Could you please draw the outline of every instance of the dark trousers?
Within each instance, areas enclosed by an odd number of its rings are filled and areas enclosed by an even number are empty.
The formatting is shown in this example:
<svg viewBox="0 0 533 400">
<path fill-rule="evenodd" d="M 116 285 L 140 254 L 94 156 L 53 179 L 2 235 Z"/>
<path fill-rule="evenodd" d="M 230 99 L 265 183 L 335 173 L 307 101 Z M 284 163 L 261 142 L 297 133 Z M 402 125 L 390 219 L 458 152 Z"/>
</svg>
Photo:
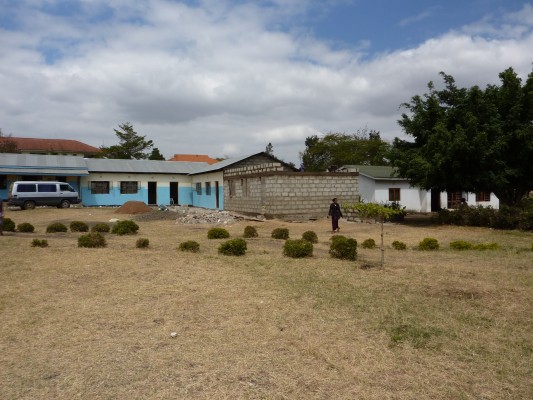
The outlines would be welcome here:
<svg viewBox="0 0 533 400">
<path fill-rule="evenodd" d="M 340 217 L 336 216 L 332 216 L 331 218 L 332 222 L 332 230 L 335 231 L 339 228 L 339 221 Z"/>
</svg>

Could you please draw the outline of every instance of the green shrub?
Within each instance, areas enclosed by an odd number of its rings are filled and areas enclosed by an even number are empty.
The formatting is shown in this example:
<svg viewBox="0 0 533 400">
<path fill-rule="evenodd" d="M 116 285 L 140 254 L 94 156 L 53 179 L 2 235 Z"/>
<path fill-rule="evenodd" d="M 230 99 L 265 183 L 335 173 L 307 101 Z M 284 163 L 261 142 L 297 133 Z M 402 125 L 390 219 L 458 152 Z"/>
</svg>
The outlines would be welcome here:
<svg viewBox="0 0 533 400">
<path fill-rule="evenodd" d="M 253 226 L 246 226 L 244 230 L 244 232 L 243 236 L 246 238 L 251 238 L 258 237 L 258 233 L 256 228 Z"/>
<path fill-rule="evenodd" d="M 123 221 L 119 221 L 111 228 L 111 233 L 121 235 L 130 235 L 136 234 L 139 228 L 139 226 L 132 220 L 121 220 Z"/>
<path fill-rule="evenodd" d="M 139 238 L 136 242 L 136 248 L 148 248 L 149 246 L 149 239 L 145 238 Z"/>
<path fill-rule="evenodd" d="M 347 238 L 341 235 L 332 236 L 329 254 L 334 258 L 353 260 L 356 260 L 357 256 L 357 242 L 355 239 Z"/>
<path fill-rule="evenodd" d="M 34 232 L 34 227 L 32 224 L 28 223 L 22 223 L 17 225 L 17 231 L 20 232 L 26 233 L 30 233 Z"/>
<path fill-rule="evenodd" d="M 395 241 L 392 242 L 392 247 L 397 250 L 406 250 L 407 247 L 405 243 L 400 241 L 395 240 Z"/>
<path fill-rule="evenodd" d="M 106 223 L 98 223 L 91 228 L 91 232 L 95 232 L 106 233 L 110 231 L 110 226 Z"/>
<path fill-rule="evenodd" d="M 310 243 L 318 243 L 318 239 L 317 234 L 313 231 L 307 231 L 302 234 L 302 239 L 307 241 Z"/>
<path fill-rule="evenodd" d="M 469 242 L 460 240 L 458 241 L 454 241 L 450 243 L 450 248 L 454 249 L 455 250 L 469 250 L 473 248 L 473 245 Z"/>
<path fill-rule="evenodd" d="M 93 232 L 83 235 L 78 238 L 78 247 L 94 248 L 105 247 L 107 245 L 105 237 L 101 234 L 96 232 Z"/>
<path fill-rule="evenodd" d="M 209 230 L 207 234 L 208 239 L 218 239 L 229 238 L 230 236 L 229 232 L 226 229 L 222 228 L 217 227 L 209 229 Z"/>
<path fill-rule="evenodd" d="M 58 222 L 55 222 L 48 225 L 46 231 L 47 233 L 66 232 L 68 231 L 67 226 L 62 223 Z"/>
<path fill-rule="evenodd" d="M 361 244 L 362 247 L 368 249 L 372 249 L 376 247 L 376 244 L 374 239 L 369 238 L 369 239 L 364 240 Z"/>
<path fill-rule="evenodd" d="M 15 222 L 11 219 L 6 217 L 6 218 L 3 219 L 3 229 L 4 231 L 8 231 L 15 232 L 15 228 L 16 228 Z"/>
<path fill-rule="evenodd" d="M 87 232 L 89 231 L 89 227 L 88 226 L 85 222 L 81 221 L 72 221 L 70 224 L 70 228 L 71 232 Z"/>
<path fill-rule="evenodd" d="M 43 247 L 48 247 L 48 243 L 47 240 L 45 240 L 33 239 L 32 243 L 31 244 L 32 247 L 40 247 L 45 248 Z"/>
<path fill-rule="evenodd" d="M 289 239 L 289 230 L 286 228 L 276 228 L 272 231 L 271 236 L 272 238 L 277 239 L 281 239 L 285 240 Z"/>
<path fill-rule="evenodd" d="M 195 253 L 199 252 L 200 248 L 200 246 L 198 242 L 194 241 L 188 241 L 180 243 L 179 248 L 180 251 L 186 251 Z"/>
<path fill-rule="evenodd" d="M 308 257 L 312 256 L 313 252 L 313 245 L 310 241 L 303 239 L 298 240 L 286 240 L 283 249 L 283 255 L 294 258 L 299 258 Z"/>
<path fill-rule="evenodd" d="M 241 256 L 245 254 L 247 249 L 247 244 L 245 240 L 241 238 L 237 238 L 235 239 L 229 240 L 223 243 L 219 246 L 218 251 L 221 254 L 226 255 Z"/>
<path fill-rule="evenodd" d="M 478 244 L 473 246 L 473 249 L 476 250 L 495 250 L 499 249 L 499 245 L 496 243 L 487 243 L 485 244 Z"/>
<path fill-rule="evenodd" d="M 438 239 L 430 238 L 424 238 L 419 244 L 419 250 L 438 250 L 439 248 L 439 244 L 437 240 Z"/>
</svg>

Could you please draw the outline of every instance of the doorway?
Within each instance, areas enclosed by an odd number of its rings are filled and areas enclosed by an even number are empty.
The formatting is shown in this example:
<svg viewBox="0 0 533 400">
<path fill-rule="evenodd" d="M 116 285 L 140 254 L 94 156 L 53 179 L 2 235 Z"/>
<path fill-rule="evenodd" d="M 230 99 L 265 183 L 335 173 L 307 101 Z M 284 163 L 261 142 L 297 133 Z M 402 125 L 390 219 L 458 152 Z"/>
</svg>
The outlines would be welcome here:
<svg viewBox="0 0 533 400">
<path fill-rule="evenodd" d="M 153 182 L 148 182 L 148 204 L 151 205 L 157 205 L 157 182 L 155 182 L 151 181 Z"/>
<path fill-rule="evenodd" d="M 170 182 L 170 198 L 172 201 L 174 205 L 179 205 L 179 201 L 178 192 L 179 183 L 177 182 Z"/>
</svg>

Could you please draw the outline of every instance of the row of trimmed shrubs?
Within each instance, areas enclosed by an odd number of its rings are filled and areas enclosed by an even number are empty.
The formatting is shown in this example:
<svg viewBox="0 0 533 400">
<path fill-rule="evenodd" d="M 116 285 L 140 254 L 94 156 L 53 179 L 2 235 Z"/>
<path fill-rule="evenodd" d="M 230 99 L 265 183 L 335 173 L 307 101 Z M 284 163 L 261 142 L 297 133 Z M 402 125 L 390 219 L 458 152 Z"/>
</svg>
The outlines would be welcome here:
<svg viewBox="0 0 533 400">
<path fill-rule="evenodd" d="M 112 228 L 106 223 L 96 223 L 90 230 L 92 232 L 106 233 L 111 231 L 111 233 L 121 235 L 137 233 L 139 227 L 133 220 L 122 220 L 114 224 Z M 69 226 L 69 228 L 64 224 L 59 222 L 54 222 L 49 224 L 46 229 L 46 233 L 53 233 L 66 232 L 70 229 L 71 232 L 89 232 L 89 226 L 84 221 L 72 221 Z M 16 231 L 23 233 L 32 233 L 35 229 L 31 223 L 24 222 L 17 225 L 9 218 L 4 218 L 3 230 L 15 232 Z"/>
</svg>

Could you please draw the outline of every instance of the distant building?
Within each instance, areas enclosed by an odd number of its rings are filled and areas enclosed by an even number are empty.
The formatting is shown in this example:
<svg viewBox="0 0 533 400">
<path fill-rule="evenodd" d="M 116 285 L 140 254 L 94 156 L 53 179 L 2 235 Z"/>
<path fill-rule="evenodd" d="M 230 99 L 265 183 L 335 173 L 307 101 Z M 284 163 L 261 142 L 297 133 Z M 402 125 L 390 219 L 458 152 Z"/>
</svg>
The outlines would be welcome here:
<svg viewBox="0 0 533 400">
<path fill-rule="evenodd" d="M 212 158 L 207 155 L 187 154 L 174 154 L 174 156 L 170 159 L 168 161 L 190 162 L 205 162 L 211 165 L 212 164 L 219 162 L 219 160 L 215 159 Z"/>
<path fill-rule="evenodd" d="M 8 140 L 15 143 L 19 153 L 24 154 L 57 155 L 66 155 L 82 157 L 92 157 L 100 153 L 100 149 L 86 144 L 76 140 L 58 139 L 51 139 L 29 138 L 8 136 L 0 138 L 0 140 Z"/>
</svg>

